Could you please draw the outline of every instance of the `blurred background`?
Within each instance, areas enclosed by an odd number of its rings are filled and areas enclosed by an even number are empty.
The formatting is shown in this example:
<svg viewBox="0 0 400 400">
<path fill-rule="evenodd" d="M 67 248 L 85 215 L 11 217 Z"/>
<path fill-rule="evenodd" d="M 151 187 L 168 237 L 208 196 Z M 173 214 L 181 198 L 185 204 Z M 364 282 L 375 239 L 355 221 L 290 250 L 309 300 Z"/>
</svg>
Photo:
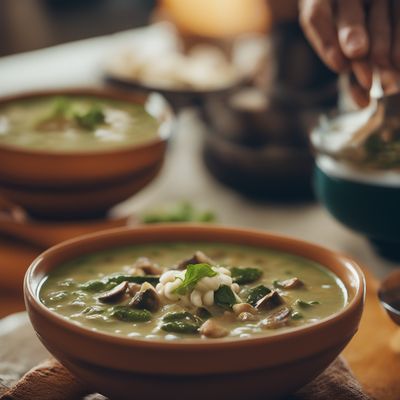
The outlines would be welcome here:
<svg viewBox="0 0 400 400">
<path fill-rule="evenodd" d="M 0 5 L 0 52 L 1 56 L 37 49 L 71 41 L 112 33 L 122 30 L 145 25 L 148 21 L 155 4 L 156 0 L 24 0 L 16 1 L 12 0 L 1 0 Z"/>
</svg>

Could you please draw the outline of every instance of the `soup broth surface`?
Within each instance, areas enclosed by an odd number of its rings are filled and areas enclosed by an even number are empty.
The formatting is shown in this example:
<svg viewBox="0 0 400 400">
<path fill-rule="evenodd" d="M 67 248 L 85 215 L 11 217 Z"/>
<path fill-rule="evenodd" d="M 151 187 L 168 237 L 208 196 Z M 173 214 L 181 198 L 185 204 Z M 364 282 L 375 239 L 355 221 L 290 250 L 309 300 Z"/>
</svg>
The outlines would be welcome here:
<svg viewBox="0 0 400 400">
<path fill-rule="evenodd" d="M 0 106 L 0 145 L 10 145 L 29 150 L 41 150 L 62 152 L 83 151 L 98 151 L 142 144 L 155 139 L 158 135 L 159 125 L 157 120 L 147 113 L 142 105 L 123 101 L 111 100 L 93 96 L 70 96 L 47 96 L 22 100 L 18 100 Z"/>
<path fill-rule="evenodd" d="M 263 248 L 221 243 L 167 243 L 129 246 L 82 256 L 60 266 L 43 281 L 39 293 L 41 301 L 51 310 L 76 323 L 92 330 L 130 337 L 173 340 L 187 338 L 208 339 L 214 337 L 229 337 L 244 338 L 257 335 L 271 335 L 316 322 L 339 311 L 347 304 L 347 295 L 343 283 L 332 273 L 317 263 L 294 255 Z M 135 295 L 129 293 L 130 288 L 114 299 L 101 299 L 104 294 L 129 278 L 136 291 L 146 279 L 154 286 L 160 300 L 159 308 L 150 312 L 141 306 L 131 305 Z M 144 256 L 161 270 L 162 275 L 139 274 L 135 265 L 141 265 Z M 193 262 L 193 254 L 199 250 L 210 259 L 209 264 Z M 207 322 L 209 326 L 216 322 L 223 335 L 211 328 L 211 337 L 202 325 Z M 135 314 L 133 322 L 123 313 L 134 309 Z M 210 275 L 195 282 L 200 272 Z M 182 260 L 192 261 L 182 269 Z M 239 313 L 241 307 L 250 312 L 246 314 Z M 273 300 L 263 297 L 272 293 Z M 176 288 L 169 291 L 168 282 Z M 224 283 L 217 288 L 218 278 Z M 208 285 L 215 285 L 211 289 L 203 288 Z M 180 265 L 181 270 L 171 269 Z M 132 283 L 136 278 L 139 283 Z"/>
</svg>

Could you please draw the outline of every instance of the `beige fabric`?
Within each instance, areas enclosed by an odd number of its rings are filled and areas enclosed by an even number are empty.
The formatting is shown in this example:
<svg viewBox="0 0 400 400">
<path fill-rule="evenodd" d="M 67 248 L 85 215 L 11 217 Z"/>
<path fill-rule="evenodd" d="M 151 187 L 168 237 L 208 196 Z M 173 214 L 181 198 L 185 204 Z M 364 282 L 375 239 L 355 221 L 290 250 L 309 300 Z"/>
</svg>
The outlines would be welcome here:
<svg viewBox="0 0 400 400">
<path fill-rule="evenodd" d="M 79 383 L 64 367 L 55 360 L 51 359 L 46 361 L 30 370 L 16 385 L 2 396 L 0 400 L 55 400 L 73 400 L 82 399 L 87 392 L 84 385 Z M 326 371 L 294 395 L 290 396 L 287 400 L 367 400 L 371 398 L 362 393 L 360 386 L 343 360 L 339 358 L 330 365 Z M 94 394 L 86 397 L 87 400 L 100 400 L 105 399 L 102 395 Z"/>
</svg>

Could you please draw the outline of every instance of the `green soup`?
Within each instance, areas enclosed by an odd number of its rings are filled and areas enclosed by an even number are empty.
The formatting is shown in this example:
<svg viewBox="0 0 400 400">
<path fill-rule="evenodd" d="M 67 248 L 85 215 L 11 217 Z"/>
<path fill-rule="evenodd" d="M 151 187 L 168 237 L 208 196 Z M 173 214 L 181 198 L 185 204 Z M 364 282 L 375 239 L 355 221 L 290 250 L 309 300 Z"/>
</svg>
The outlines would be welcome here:
<svg viewBox="0 0 400 400">
<path fill-rule="evenodd" d="M 16 101 L 0 106 L 0 145 L 10 145 L 30 150 L 41 150 L 62 152 L 83 151 L 96 151 L 138 145 L 155 139 L 158 134 L 159 125 L 156 119 L 146 112 L 142 105 L 90 96 L 49 96 Z"/>
<path fill-rule="evenodd" d="M 40 287 L 40 299 L 49 309 L 78 324 L 92 330 L 130 337 L 170 340 L 188 338 L 207 339 L 221 337 L 245 338 L 256 335 L 271 335 L 305 325 L 312 324 L 341 310 L 347 304 L 347 293 L 342 282 L 335 275 L 319 264 L 300 257 L 268 249 L 230 244 L 192 243 L 169 243 L 125 247 L 80 257 L 59 267 L 45 278 Z"/>
</svg>

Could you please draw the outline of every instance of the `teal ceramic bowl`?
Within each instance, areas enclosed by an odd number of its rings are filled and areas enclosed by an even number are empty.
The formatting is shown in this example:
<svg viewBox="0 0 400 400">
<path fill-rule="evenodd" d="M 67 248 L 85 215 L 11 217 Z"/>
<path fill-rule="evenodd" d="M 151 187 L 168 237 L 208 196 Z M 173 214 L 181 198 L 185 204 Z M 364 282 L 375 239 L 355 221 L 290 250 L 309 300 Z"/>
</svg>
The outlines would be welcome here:
<svg viewBox="0 0 400 400">
<path fill-rule="evenodd" d="M 357 170 L 324 156 L 319 156 L 316 161 L 314 177 L 314 185 L 316 194 L 319 200 L 336 219 L 348 227 L 366 236 L 381 255 L 394 260 L 400 260 L 400 172 L 368 172 Z"/>
</svg>

